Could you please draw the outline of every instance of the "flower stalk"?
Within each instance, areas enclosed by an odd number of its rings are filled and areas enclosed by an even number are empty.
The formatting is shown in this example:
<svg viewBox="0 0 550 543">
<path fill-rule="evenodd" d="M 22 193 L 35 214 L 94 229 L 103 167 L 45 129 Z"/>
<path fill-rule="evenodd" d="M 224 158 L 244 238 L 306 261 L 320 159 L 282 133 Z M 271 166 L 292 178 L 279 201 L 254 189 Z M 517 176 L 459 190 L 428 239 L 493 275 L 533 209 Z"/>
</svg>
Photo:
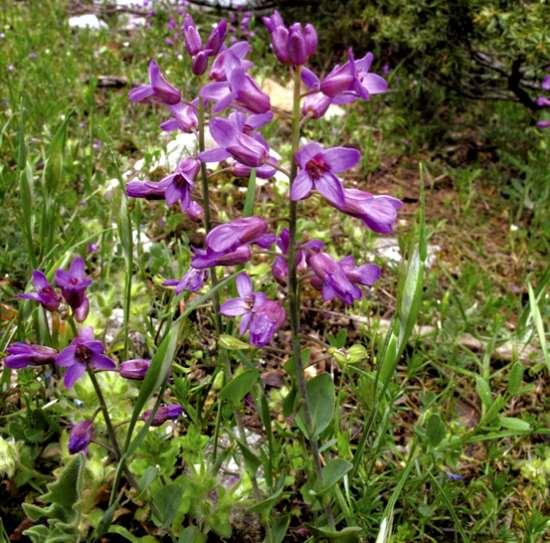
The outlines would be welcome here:
<svg viewBox="0 0 550 543">
<path fill-rule="evenodd" d="M 306 439 L 312 455 L 314 467 L 317 479 L 320 480 L 322 467 L 318 444 L 313 432 L 313 423 L 301 355 L 300 322 L 300 296 L 297 272 L 297 261 L 296 257 L 297 249 L 297 201 L 289 199 L 289 235 L 288 258 L 288 287 L 289 311 L 291 330 L 292 354 L 295 372 L 295 377 L 301 399 L 305 425 L 307 432 Z M 290 178 L 291 182 L 296 178 L 297 166 L 295 155 L 299 148 L 300 136 L 300 122 L 301 116 L 300 111 L 301 67 L 296 65 L 293 69 L 293 100 L 291 148 L 292 156 Z M 330 526 L 334 525 L 333 514 L 328 504 L 325 509 Z"/>
</svg>

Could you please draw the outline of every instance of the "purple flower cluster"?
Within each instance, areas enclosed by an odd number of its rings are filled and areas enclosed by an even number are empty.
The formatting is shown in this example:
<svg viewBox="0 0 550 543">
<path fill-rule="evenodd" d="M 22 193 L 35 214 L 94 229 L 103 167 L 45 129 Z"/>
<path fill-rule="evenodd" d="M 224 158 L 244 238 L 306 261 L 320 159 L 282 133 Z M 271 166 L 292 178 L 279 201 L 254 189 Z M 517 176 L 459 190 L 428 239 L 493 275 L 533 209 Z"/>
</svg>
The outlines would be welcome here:
<svg viewBox="0 0 550 543">
<path fill-rule="evenodd" d="M 18 294 L 18 298 L 31 300 L 38 303 L 47 310 L 53 312 L 57 312 L 63 299 L 72 310 L 74 318 L 79 322 L 85 321 L 89 311 L 89 301 L 86 292 L 92 281 L 86 274 L 84 260 L 80 257 L 75 257 L 71 263 L 68 270 L 58 269 L 55 273 L 55 285 L 60 288 L 60 293 L 49 283 L 44 273 L 40 270 L 33 271 L 32 276 L 32 282 L 36 292 Z"/>
<path fill-rule="evenodd" d="M 192 199 L 193 185 L 201 164 L 225 163 L 235 176 L 248 176 L 254 168 L 257 177 L 271 179 L 279 166 L 276 156 L 262 134 L 262 128 L 273 120 L 270 100 L 249 73 L 254 64 L 247 58 L 251 46 L 245 41 L 236 41 L 227 47 L 223 42 L 228 26 L 224 20 L 215 26 L 204 44 L 191 16 L 186 13 L 183 25 L 183 36 L 187 52 L 192 56 L 193 74 L 208 74 L 209 81 L 199 90 L 198 97 L 188 101 L 183 100 L 180 92 L 167 81 L 153 61 L 150 65 L 149 84 L 140 86 L 130 92 L 131 100 L 161 103 L 170 111 L 170 119 L 161 125 L 164 130 L 178 129 L 190 132 L 198 130 L 198 107 L 205 108 L 209 132 L 216 145 L 183 160 L 175 171 L 157 183 L 133 180 L 127 186 L 128 196 L 165 200 L 170 206 L 178 202 L 182 210 L 192 217 L 199 218 L 198 205 Z M 262 19 L 270 35 L 272 49 L 278 60 L 299 73 L 307 91 L 300 102 L 303 120 L 322 117 L 331 104 L 344 105 L 388 91 L 384 77 L 372 72 L 373 55 L 369 52 L 357 61 L 350 49 L 347 62 L 336 66 L 322 78 L 305 66 L 317 49 L 317 33 L 312 25 L 296 23 L 287 27 L 279 13 L 275 12 Z M 359 218 L 367 228 L 379 233 L 392 233 L 402 203 L 396 198 L 345 187 L 339 175 L 358 164 L 362 156 L 357 149 L 346 147 L 325 148 L 317 142 L 310 142 L 300 147 L 293 158 L 297 167 L 297 176 L 291 180 L 290 197 L 293 201 L 305 199 L 315 190 L 332 206 L 351 217 Z M 269 232 L 266 220 L 258 216 L 232 219 L 207 231 L 203 247 L 194 247 L 189 270 L 179 279 L 168 279 L 163 284 L 176 288 L 176 293 L 200 291 L 206 281 L 208 268 L 243 265 L 253 257 L 253 245 L 267 250 L 276 242 L 279 253 L 272 262 L 272 275 L 280 285 L 287 284 L 289 233 L 285 227 L 278 238 Z M 298 243 L 296 255 L 297 270 L 319 290 L 326 301 L 337 299 L 349 305 L 363 296 L 363 287 L 370 287 L 382 272 L 373 264 L 357 265 L 351 256 L 334 260 L 318 239 Z M 221 314 L 241 317 L 240 333 L 249 335 L 251 344 L 260 347 L 268 343 L 285 320 L 285 311 L 279 303 L 254 290 L 250 277 L 242 272 L 237 279 L 238 297 L 221 304 Z"/>
</svg>

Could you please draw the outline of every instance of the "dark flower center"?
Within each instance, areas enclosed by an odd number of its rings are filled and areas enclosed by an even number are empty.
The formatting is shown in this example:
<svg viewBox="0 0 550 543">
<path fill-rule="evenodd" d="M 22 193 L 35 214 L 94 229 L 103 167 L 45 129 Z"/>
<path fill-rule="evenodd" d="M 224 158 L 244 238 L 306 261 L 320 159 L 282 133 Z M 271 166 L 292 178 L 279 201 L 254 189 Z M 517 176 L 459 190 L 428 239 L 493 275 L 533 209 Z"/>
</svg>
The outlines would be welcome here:
<svg viewBox="0 0 550 543">
<path fill-rule="evenodd" d="M 316 180 L 318 179 L 325 173 L 330 169 L 326 163 L 322 155 L 318 154 L 308 161 L 306 165 L 306 170 L 311 179 Z"/>
<path fill-rule="evenodd" d="M 69 280 L 69 282 L 73 285 L 77 285 L 79 281 L 78 280 L 76 277 L 71 277 Z"/>
<path fill-rule="evenodd" d="M 91 354 L 88 348 L 84 345 L 78 345 L 75 352 L 75 356 L 80 362 L 87 365 L 91 358 Z"/>
</svg>

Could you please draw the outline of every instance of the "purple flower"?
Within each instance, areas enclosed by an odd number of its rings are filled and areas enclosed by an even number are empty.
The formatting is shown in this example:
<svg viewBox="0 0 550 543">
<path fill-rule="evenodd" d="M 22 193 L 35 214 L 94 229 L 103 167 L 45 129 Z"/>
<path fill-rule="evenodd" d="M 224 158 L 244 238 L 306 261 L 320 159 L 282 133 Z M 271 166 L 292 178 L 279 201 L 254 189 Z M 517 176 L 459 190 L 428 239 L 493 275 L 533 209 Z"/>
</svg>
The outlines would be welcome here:
<svg viewBox="0 0 550 543">
<path fill-rule="evenodd" d="M 274 10 L 273 14 L 270 16 L 263 16 L 262 21 L 270 33 L 274 32 L 276 28 L 280 26 L 284 26 L 284 21 L 282 17 L 278 11 Z"/>
<path fill-rule="evenodd" d="M 174 105 L 168 107 L 171 115 L 169 119 L 161 123 L 160 128 L 164 131 L 182 130 L 183 132 L 192 133 L 198 126 L 198 118 L 196 106 L 194 101 L 191 103 L 187 103 L 182 101 Z"/>
<path fill-rule="evenodd" d="M 85 420 L 73 426 L 69 436 L 68 449 L 70 454 L 75 454 L 82 451 L 86 452 L 89 444 L 92 440 L 94 434 L 93 421 L 89 420 Z"/>
<path fill-rule="evenodd" d="M 227 31 L 227 22 L 225 19 L 221 19 L 216 25 L 211 32 L 207 40 L 205 48 L 210 51 L 210 56 L 216 56 L 219 52 L 223 44 Z"/>
<path fill-rule="evenodd" d="M 263 292 L 253 292 L 251 280 L 246 273 L 240 273 L 235 280 L 239 297 L 228 300 L 220 307 L 220 313 L 227 316 L 241 316 L 239 332 L 242 336 L 249 330 L 251 344 L 258 347 L 262 347 L 268 344 L 278 329 L 284 322 L 286 315 L 284 310 L 280 304 L 267 298 Z"/>
<path fill-rule="evenodd" d="M 258 242 L 263 243 L 263 237 L 267 232 L 268 226 L 264 219 L 254 216 L 231 220 L 233 221 L 219 225 L 212 229 L 206 236 L 206 246 L 208 250 L 214 253 L 226 253 L 234 250 L 243 245 Z M 274 239 L 270 241 L 273 243 Z"/>
<path fill-rule="evenodd" d="M 132 89 L 129 93 L 130 100 L 138 102 L 144 101 L 160 103 L 169 106 L 177 104 L 181 99 L 181 94 L 176 88 L 169 84 L 162 74 L 156 61 L 151 60 L 149 64 L 149 85 L 140 85 Z"/>
<path fill-rule="evenodd" d="M 391 233 L 397 218 L 397 210 L 401 208 L 403 204 L 400 200 L 394 197 L 383 195 L 375 195 L 356 189 L 344 189 L 344 201 L 343 205 L 330 202 L 335 207 L 341 211 L 351 216 L 361 219 L 367 227 L 376 232 L 384 234 Z"/>
<path fill-rule="evenodd" d="M 322 252 L 312 255 L 309 259 L 309 266 L 316 275 L 311 282 L 314 287 L 322 291 L 324 301 L 329 301 L 336 297 L 344 303 L 349 305 L 362 297 L 362 291 L 357 285 L 371 286 L 379 277 L 381 272 L 377 265 L 367 264 L 356 267 L 352 256 L 346 257 L 337 262 L 329 254 Z"/>
<path fill-rule="evenodd" d="M 26 299 L 35 301 L 41 304 L 46 309 L 50 311 L 57 311 L 61 301 L 60 297 L 49 283 L 44 273 L 38 269 L 32 272 L 32 281 L 36 292 L 19 294 L 18 297 L 22 299 Z"/>
<path fill-rule="evenodd" d="M 94 339 L 94 334 L 91 327 L 87 327 L 82 329 L 76 337 L 72 340 L 71 344 L 59 353 L 55 360 L 56 365 L 67 368 L 64 379 L 64 383 L 67 388 L 72 388 L 75 382 L 80 378 L 87 368 L 92 368 L 98 370 L 112 370 L 116 367 L 114 362 L 108 357 L 104 355 L 104 346 L 102 342 Z"/>
<path fill-rule="evenodd" d="M 192 158 L 187 158 L 181 161 L 173 173 L 162 180 L 166 182 L 165 194 L 165 198 L 168 205 L 173 205 L 179 201 L 182 211 L 186 212 L 189 208 L 191 201 L 191 194 L 195 179 L 200 167 L 200 162 Z"/>
<path fill-rule="evenodd" d="M 86 274 L 84 261 L 81 257 L 77 257 L 72 260 L 68 271 L 61 269 L 56 270 L 55 275 L 55 281 L 58 287 L 60 287 L 62 295 L 68 305 L 72 308 L 75 319 L 79 322 L 84 321 L 88 315 L 89 307 L 89 301 L 86 295 L 86 289 L 93 282 Z"/>
<path fill-rule="evenodd" d="M 256 309 L 253 312 L 249 327 L 250 339 L 251 344 L 258 347 L 264 347 L 270 343 L 274 335 L 284 322 L 286 317 L 285 309 L 277 302 L 272 300 L 267 300 Z"/>
<path fill-rule="evenodd" d="M 168 420 L 174 420 L 180 417 L 183 413 L 183 409 L 181 405 L 177 404 L 167 404 L 159 407 L 152 420 L 151 426 L 159 426 Z M 146 410 L 142 416 L 142 420 L 148 420 L 151 414 L 151 410 Z"/>
<path fill-rule="evenodd" d="M 251 168 L 263 167 L 268 162 L 275 163 L 276 159 L 270 155 L 268 144 L 255 129 L 272 119 L 271 112 L 251 116 L 247 119 L 242 113 L 234 112 L 227 119 L 221 118 L 215 118 L 210 121 L 209 126 L 210 132 L 219 147 L 200 153 L 199 158 L 205 162 L 218 162 L 231 157 L 244 166 Z"/>
<path fill-rule="evenodd" d="M 133 180 L 127 184 L 126 189 L 128 196 L 148 199 L 153 200 L 164 198 L 168 205 L 173 205 L 179 202 L 182 211 L 191 217 L 193 220 L 200 219 L 202 212 L 201 206 L 191 199 L 193 186 L 197 173 L 200 168 L 200 162 L 192 158 L 187 158 L 180 162 L 175 171 L 158 182 L 154 182 Z"/>
<path fill-rule="evenodd" d="M 184 18 L 183 27 L 183 31 L 185 46 L 187 50 L 190 55 L 194 55 L 198 53 L 202 48 L 202 43 L 201 38 L 193 19 L 190 14 L 186 14 Z"/>
<path fill-rule="evenodd" d="M 305 145 L 298 150 L 295 157 L 299 170 L 297 175 L 292 184 L 291 191 L 291 200 L 299 200 L 307 197 L 313 188 L 317 189 L 331 204 L 343 206 L 345 202 L 344 191 L 341 181 L 335 174 L 353 167 L 360 159 L 360 153 L 356 149 L 343 147 L 336 147 L 325 150 L 320 144 L 314 142 Z"/>
<path fill-rule="evenodd" d="M 192 70 L 193 74 L 199 76 L 203 74 L 207 70 L 208 66 L 208 62 L 210 51 L 206 50 L 202 50 L 192 57 Z"/>
<path fill-rule="evenodd" d="M 321 118 L 325 114 L 332 102 L 331 98 L 319 91 L 308 95 L 303 99 L 302 106 L 302 115 L 315 119 Z"/>
<path fill-rule="evenodd" d="M 121 363 L 119 368 L 119 372 L 121 376 L 127 379 L 136 380 L 143 380 L 150 366 L 151 361 L 146 359 L 130 359 L 132 360 L 125 361 Z"/>
<path fill-rule="evenodd" d="M 368 100 L 371 95 L 387 92 L 388 88 L 387 82 L 379 75 L 369 72 L 373 59 L 373 54 L 369 52 L 362 58 L 358 60 L 354 60 L 353 53 L 350 48 L 348 62 L 341 66 L 336 66 L 320 83 L 320 90 L 326 95 L 334 99 L 334 103 L 348 103 L 360 98 Z"/>
<path fill-rule="evenodd" d="M 165 190 L 168 183 L 164 179 L 159 182 L 155 182 L 135 180 L 131 180 L 126 186 L 126 192 L 129 197 L 142 198 L 149 200 L 162 200 L 165 196 Z"/>
<path fill-rule="evenodd" d="M 20 369 L 29 366 L 36 366 L 43 365 L 55 362 L 57 351 L 52 348 L 44 346 L 31 344 L 20 342 L 16 342 L 8 346 L 7 350 L 8 356 L 5 356 L 4 363 L 7 368 L 14 369 Z"/>
<path fill-rule="evenodd" d="M 276 256 L 272 268 L 272 274 L 279 284 L 285 285 L 288 273 L 288 265 L 286 257 L 288 253 L 289 243 L 289 232 L 288 228 L 284 228 L 281 233 L 276 243 L 283 256 Z M 314 239 L 303 243 L 297 246 L 296 255 L 296 265 L 298 273 L 306 270 L 308 266 L 307 263 L 309 257 L 314 254 L 321 251 L 325 245 L 322 241 Z"/>
<path fill-rule="evenodd" d="M 176 294 L 179 294 L 183 291 L 197 292 L 202 288 L 207 277 L 207 272 L 203 269 L 197 269 L 191 266 L 181 279 L 170 279 L 163 282 L 163 285 L 168 286 L 176 286 Z"/>
<path fill-rule="evenodd" d="M 216 82 L 205 85 L 200 91 L 200 96 L 206 100 L 216 103 L 212 111 L 219 112 L 230 106 L 233 102 L 237 105 L 253 113 L 265 113 L 269 111 L 271 106 L 269 96 L 263 92 L 251 76 L 246 73 L 244 67 L 236 67 L 227 74 L 227 81 Z"/>
<path fill-rule="evenodd" d="M 542 129 L 550 128 L 550 119 L 545 119 L 547 120 L 541 120 L 536 123 L 537 128 Z"/>
<path fill-rule="evenodd" d="M 545 75 L 541 84 L 541 88 L 546 91 L 550 91 L 550 75 Z"/>
<path fill-rule="evenodd" d="M 230 252 L 217 253 L 208 250 L 196 249 L 191 262 L 192 267 L 198 269 L 203 269 L 218 266 L 231 266 L 244 263 L 251 259 L 252 254 L 250 249 L 247 245 L 243 245 Z"/>
<path fill-rule="evenodd" d="M 550 98 L 544 97 L 545 96 L 540 96 L 536 99 L 536 103 L 539 107 L 543 108 L 546 107 L 550 107 Z"/>
<path fill-rule="evenodd" d="M 271 35 L 271 41 L 273 50 L 279 61 L 296 66 L 305 64 L 309 58 L 316 52 L 318 39 L 314 27 L 308 23 L 304 27 L 299 23 L 294 23 L 288 29 L 284 24 L 282 18 L 276 10 L 271 17 L 264 17 L 263 21 Z"/>
<path fill-rule="evenodd" d="M 212 80 L 219 82 L 227 81 L 232 71 L 238 68 L 242 68 L 245 72 L 252 66 L 251 62 L 245 59 L 250 49 L 250 45 L 245 41 L 238 41 L 230 47 L 221 51 L 213 61 L 209 76 Z"/>
<path fill-rule="evenodd" d="M 239 297 L 228 300 L 221 305 L 220 309 L 220 313 L 226 316 L 241 316 L 240 327 L 240 332 L 243 336 L 248 329 L 254 307 L 260 305 L 268 299 L 263 292 L 254 292 L 250 278 L 246 273 L 240 273 L 236 279 L 236 285 Z"/>
</svg>

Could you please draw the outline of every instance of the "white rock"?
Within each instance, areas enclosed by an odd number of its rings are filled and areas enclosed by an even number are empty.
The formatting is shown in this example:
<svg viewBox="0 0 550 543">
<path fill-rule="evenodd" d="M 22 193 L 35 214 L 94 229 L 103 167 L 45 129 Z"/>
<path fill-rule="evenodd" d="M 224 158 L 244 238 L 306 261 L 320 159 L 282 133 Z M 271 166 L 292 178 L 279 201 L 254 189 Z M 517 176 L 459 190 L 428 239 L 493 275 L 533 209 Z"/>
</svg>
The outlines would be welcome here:
<svg viewBox="0 0 550 543">
<path fill-rule="evenodd" d="M 99 30 L 108 28 L 107 24 L 103 21 L 98 18 L 95 14 L 85 14 L 77 16 L 73 16 L 69 18 L 68 23 L 71 28 L 74 28 Z"/>
</svg>

